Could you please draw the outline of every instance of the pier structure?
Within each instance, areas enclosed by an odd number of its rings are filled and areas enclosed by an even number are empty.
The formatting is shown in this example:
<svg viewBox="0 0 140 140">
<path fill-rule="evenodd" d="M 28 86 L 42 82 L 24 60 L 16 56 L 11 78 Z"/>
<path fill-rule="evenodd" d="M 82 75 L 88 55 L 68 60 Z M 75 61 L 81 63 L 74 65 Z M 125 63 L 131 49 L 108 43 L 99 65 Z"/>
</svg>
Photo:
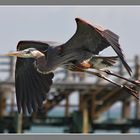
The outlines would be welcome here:
<svg viewBox="0 0 140 140">
<path fill-rule="evenodd" d="M 43 111 L 39 111 L 30 115 L 24 116 L 22 114 L 18 114 L 17 112 L 15 100 L 15 88 L 14 86 L 15 82 L 14 78 L 15 60 L 13 57 L 0 57 L 0 133 L 8 132 L 11 133 L 20 133 L 26 130 L 31 128 L 31 126 L 39 126 L 43 125 L 48 126 L 67 126 L 65 132 L 70 133 L 92 133 L 97 131 L 95 130 L 119 130 L 123 133 L 129 132 L 130 128 L 140 128 L 140 105 L 138 100 L 137 100 L 128 93 L 122 89 L 117 87 L 94 76 L 83 73 L 74 73 L 63 69 L 59 69 L 55 71 L 55 75 L 54 82 L 50 91 L 47 98 Z M 110 120 L 102 122 L 96 121 L 106 112 L 117 102 L 121 102 L 122 105 L 121 110 L 121 115 L 119 119 L 111 121 Z M 140 76 L 140 70 L 139 57 L 135 56 L 133 60 L 128 61 L 133 71 L 132 79 L 139 80 Z M 64 117 L 50 116 L 49 117 L 48 113 L 57 107 L 64 109 Z M 119 63 L 114 66 L 112 70 L 116 73 L 128 77 L 127 73 L 123 68 L 122 64 Z M 71 97 L 73 94 L 77 94 L 78 100 L 76 104 L 71 103 Z M 135 113 L 133 119 L 130 114 L 132 110 L 131 105 L 132 101 L 135 105 Z M 117 78 L 112 78 L 119 83 L 129 84 Z M 139 92 L 139 88 L 134 86 L 134 90 L 136 87 Z M 74 110 L 70 111 L 72 108 L 77 108 Z"/>
</svg>

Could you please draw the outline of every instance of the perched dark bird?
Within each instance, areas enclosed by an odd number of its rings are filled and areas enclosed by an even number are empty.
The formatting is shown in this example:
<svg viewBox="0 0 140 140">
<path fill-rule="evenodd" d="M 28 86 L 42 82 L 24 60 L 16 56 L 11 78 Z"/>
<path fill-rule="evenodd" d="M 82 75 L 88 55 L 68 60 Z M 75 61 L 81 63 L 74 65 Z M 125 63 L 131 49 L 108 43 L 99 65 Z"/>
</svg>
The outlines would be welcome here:
<svg viewBox="0 0 140 140">
<path fill-rule="evenodd" d="M 70 40 L 63 44 L 55 46 L 53 42 L 25 41 L 20 41 L 17 46 L 17 50 L 18 51 L 6 54 L 8 56 L 16 56 L 17 58 L 15 76 L 16 98 L 17 102 L 18 112 L 19 112 L 28 110 L 29 113 L 33 111 L 37 111 L 37 108 L 42 106 L 42 102 L 46 99 L 46 95 L 48 92 L 52 83 L 52 79 L 54 75 L 53 72 L 57 67 L 61 67 L 63 66 L 67 69 L 74 71 L 78 71 L 85 72 L 95 75 L 104 79 L 120 87 L 122 87 L 130 91 L 133 95 L 137 97 L 134 90 L 126 86 L 118 84 L 102 75 L 98 72 L 91 72 L 86 69 L 93 69 L 102 70 L 108 74 L 113 75 L 128 81 L 139 86 L 139 82 L 134 81 L 114 74 L 108 70 L 103 69 L 113 65 L 119 57 L 122 62 L 129 75 L 131 75 L 131 69 L 125 60 L 121 49 L 119 43 L 119 36 L 109 30 L 103 29 L 99 27 L 93 26 L 86 22 L 76 17 L 77 29 L 75 33 Z M 105 57 L 99 56 L 99 52 L 110 46 L 113 48 L 117 55 L 118 56 Z"/>
</svg>

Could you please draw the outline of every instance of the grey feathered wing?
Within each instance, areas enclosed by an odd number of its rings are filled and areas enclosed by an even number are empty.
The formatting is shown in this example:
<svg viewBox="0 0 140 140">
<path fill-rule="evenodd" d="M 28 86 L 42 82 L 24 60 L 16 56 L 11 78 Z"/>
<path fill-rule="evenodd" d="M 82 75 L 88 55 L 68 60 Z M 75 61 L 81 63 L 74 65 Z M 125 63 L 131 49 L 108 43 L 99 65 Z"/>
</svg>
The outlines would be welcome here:
<svg viewBox="0 0 140 140">
<path fill-rule="evenodd" d="M 77 24 L 77 29 L 75 33 L 69 41 L 65 43 L 65 47 L 66 49 L 70 49 L 75 48 L 75 51 L 78 51 L 80 49 L 84 49 L 82 50 L 88 51 L 96 55 L 98 55 L 100 51 L 101 51 L 110 46 L 112 47 L 117 54 L 130 76 L 132 71 L 128 64 L 126 62 L 124 58 L 124 55 L 121 48 L 120 47 L 119 40 L 119 36 L 112 32 L 113 31 L 103 29 L 103 28 L 90 25 L 90 24 L 78 18 L 75 19 Z"/>
<path fill-rule="evenodd" d="M 38 108 L 42 106 L 42 102 L 46 99 L 46 95 L 50 89 L 50 87 L 52 84 L 52 79 L 54 75 L 53 73 L 47 74 L 44 75 L 37 72 L 34 66 L 34 62 L 35 60 L 31 58 L 25 58 L 27 59 L 21 58 L 17 58 L 16 64 L 15 79 L 16 92 L 16 96 L 18 111 L 20 113 L 22 108 L 23 113 L 26 113 L 28 109 L 29 114 L 30 113 L 33 111 L 37 111 Z M 32 41 L 21 41 L 17 46 L 17 50 L 21 50 L 29 48 L 35 48 L 41 51 L 43 51 L 47 50 L 48 46 L 48 44 L 42 42 Z"/>
</svg>

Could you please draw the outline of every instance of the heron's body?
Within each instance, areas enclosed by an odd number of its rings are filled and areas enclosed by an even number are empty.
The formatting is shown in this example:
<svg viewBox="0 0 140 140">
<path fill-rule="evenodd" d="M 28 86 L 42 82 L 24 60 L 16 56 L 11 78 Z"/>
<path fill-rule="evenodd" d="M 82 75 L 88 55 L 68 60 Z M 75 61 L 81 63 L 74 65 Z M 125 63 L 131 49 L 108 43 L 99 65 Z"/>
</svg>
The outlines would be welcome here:
<svg viewBox="0 0 140 140">
<path fill-rule="evenodd" d="M 81 50 L 79 51 L 75 49 L 75 50 L 68 52 L 63 53 L 63 45 L 57 46 L 51 46 L 51 44 L 47 44 L 49 45 L 45 54 L 36 59 L 35 67 L 37 68 L 38 72 L 46 74 L 52 72 L 57 68 L 60 67 L 64 67 L 68 69 L 71 69 L 71 65 L 72 66 L 76 65 L 75 66 L 80 68 L 87 69 L 91 68 L 98 69 L 103 69 L 113 65 L 116 61 L 118 57 L 106 57 L 96 56 L 89 52 L 85 50 Z M 33 41 L 32 41 L 32 43 L 37 43 Z M 58 61 L 56 62 L 55 60 L 57 59 Z M 27 40 L 26 42 L 29 43 Z M 25 41 L 23 41 L 24 42 L 25 44 Z M 20 43 L 22 43 L 21 41 Z"/>
<path fill-rule="evenodd" d="M 31 110 L 36 111 L 37 108 L 42 106 L 42 102 L 46 99 L 46 95 L 48 92 L 52 83 L 53 73 L 54 70 L 59 67 L 64 67 L 70 70 L 77 71 L 86 72 L 85 70 L 90 68 L 100 70 L 108 67 L 113 65 L 119 57 L 128 73 L 131 74 L 131 69 L 125 60 L 121 49 L 118 40 L 119 40 L 119 36 L 109 30 L 102 29 L 98 27 L 91 25 L 80 19 L 76 18 L 77 29 L 74 35 L 66 43 L 59 45 L 54 45 L 54 43 L 47 42 L 31 41 L 20 41 L 17 46 L 17 52 L 13 53 L 9 53 L 8 56 L 17 56 L 16 69 L 15 75 L 16 87 L 16 94 L 18 110 L 20 112 L 22 107 L 23 112 L 26 112 L 27 109 L 30 114 Z M 111 57 L 105 57 L 99 56 L 99 52 L 103 50 L 110 46 L 111 46 L 117 54 L 119 56 Z M 93 74 L 113 83 L 117 85 L 117 84 L 111 81 L 99 74 Z M 120 77 L 126 80 L 135 84 L 138 84 L 134 81 L 132 81 L 122 77 Z"/>
</svg>

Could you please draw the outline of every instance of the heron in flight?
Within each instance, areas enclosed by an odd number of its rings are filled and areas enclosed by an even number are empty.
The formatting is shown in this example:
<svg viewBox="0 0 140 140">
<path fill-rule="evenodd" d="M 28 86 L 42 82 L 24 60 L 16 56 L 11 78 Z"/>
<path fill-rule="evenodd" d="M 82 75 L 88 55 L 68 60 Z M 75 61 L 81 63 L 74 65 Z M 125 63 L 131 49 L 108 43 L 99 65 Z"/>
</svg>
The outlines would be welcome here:
<svg viewBox="0 0 140 140">
<path fill-rule="evenodd" d="M 123 88 L 129 92 L 134 96 L 138 98 L 135 90 L 128 86 L 119 84 L 115 82 L 101 74 L 101 71 L 109 75 L 112 75 L 120 78 L 139 86 L 140 85 L 139 81 L 134 81 L 118 75 L 108 70 L 103 69 L 113 65 L 119 57 L 121 61 L 130 76 L 132 71 L 126 62 L 119 43 L 119 36 L 107 29 L 104 29 L 98 26 L 93 26 L 80 18 L 76 18 L 77 28 L 75 33 L 66 43 L 59 45 L 54 45 L 53 42 L 29 41 L 20 41 L 17 46 L 17 51 L 6 54 L 8 56 L 17 56 L 15 75 L 15 79 L 16 97 L 18 112 L 20 113 L 22 109 L 23 113 L 28 111 L 30 113 L 37 110 L 38 108 L 42 106 L 44 100 L 46 100 L 46 95 L 49 91 L 52 84 L 52 80 L 54 76 L 53 72 L 56 68 L 64 66 L 66 69 L 74 71 L 84 72 L 95 75 L 114 84 L 118 87 Z M 107 57 L 103 56 L 99 56 L 99 52 L 105 49 L 110 46 L 111 46 L 115 52 L 116 52 L 117 56 L 109 56 Z M 90 71 L 87 69 L 95 69 L 98 71 Z"/>
</svg>

